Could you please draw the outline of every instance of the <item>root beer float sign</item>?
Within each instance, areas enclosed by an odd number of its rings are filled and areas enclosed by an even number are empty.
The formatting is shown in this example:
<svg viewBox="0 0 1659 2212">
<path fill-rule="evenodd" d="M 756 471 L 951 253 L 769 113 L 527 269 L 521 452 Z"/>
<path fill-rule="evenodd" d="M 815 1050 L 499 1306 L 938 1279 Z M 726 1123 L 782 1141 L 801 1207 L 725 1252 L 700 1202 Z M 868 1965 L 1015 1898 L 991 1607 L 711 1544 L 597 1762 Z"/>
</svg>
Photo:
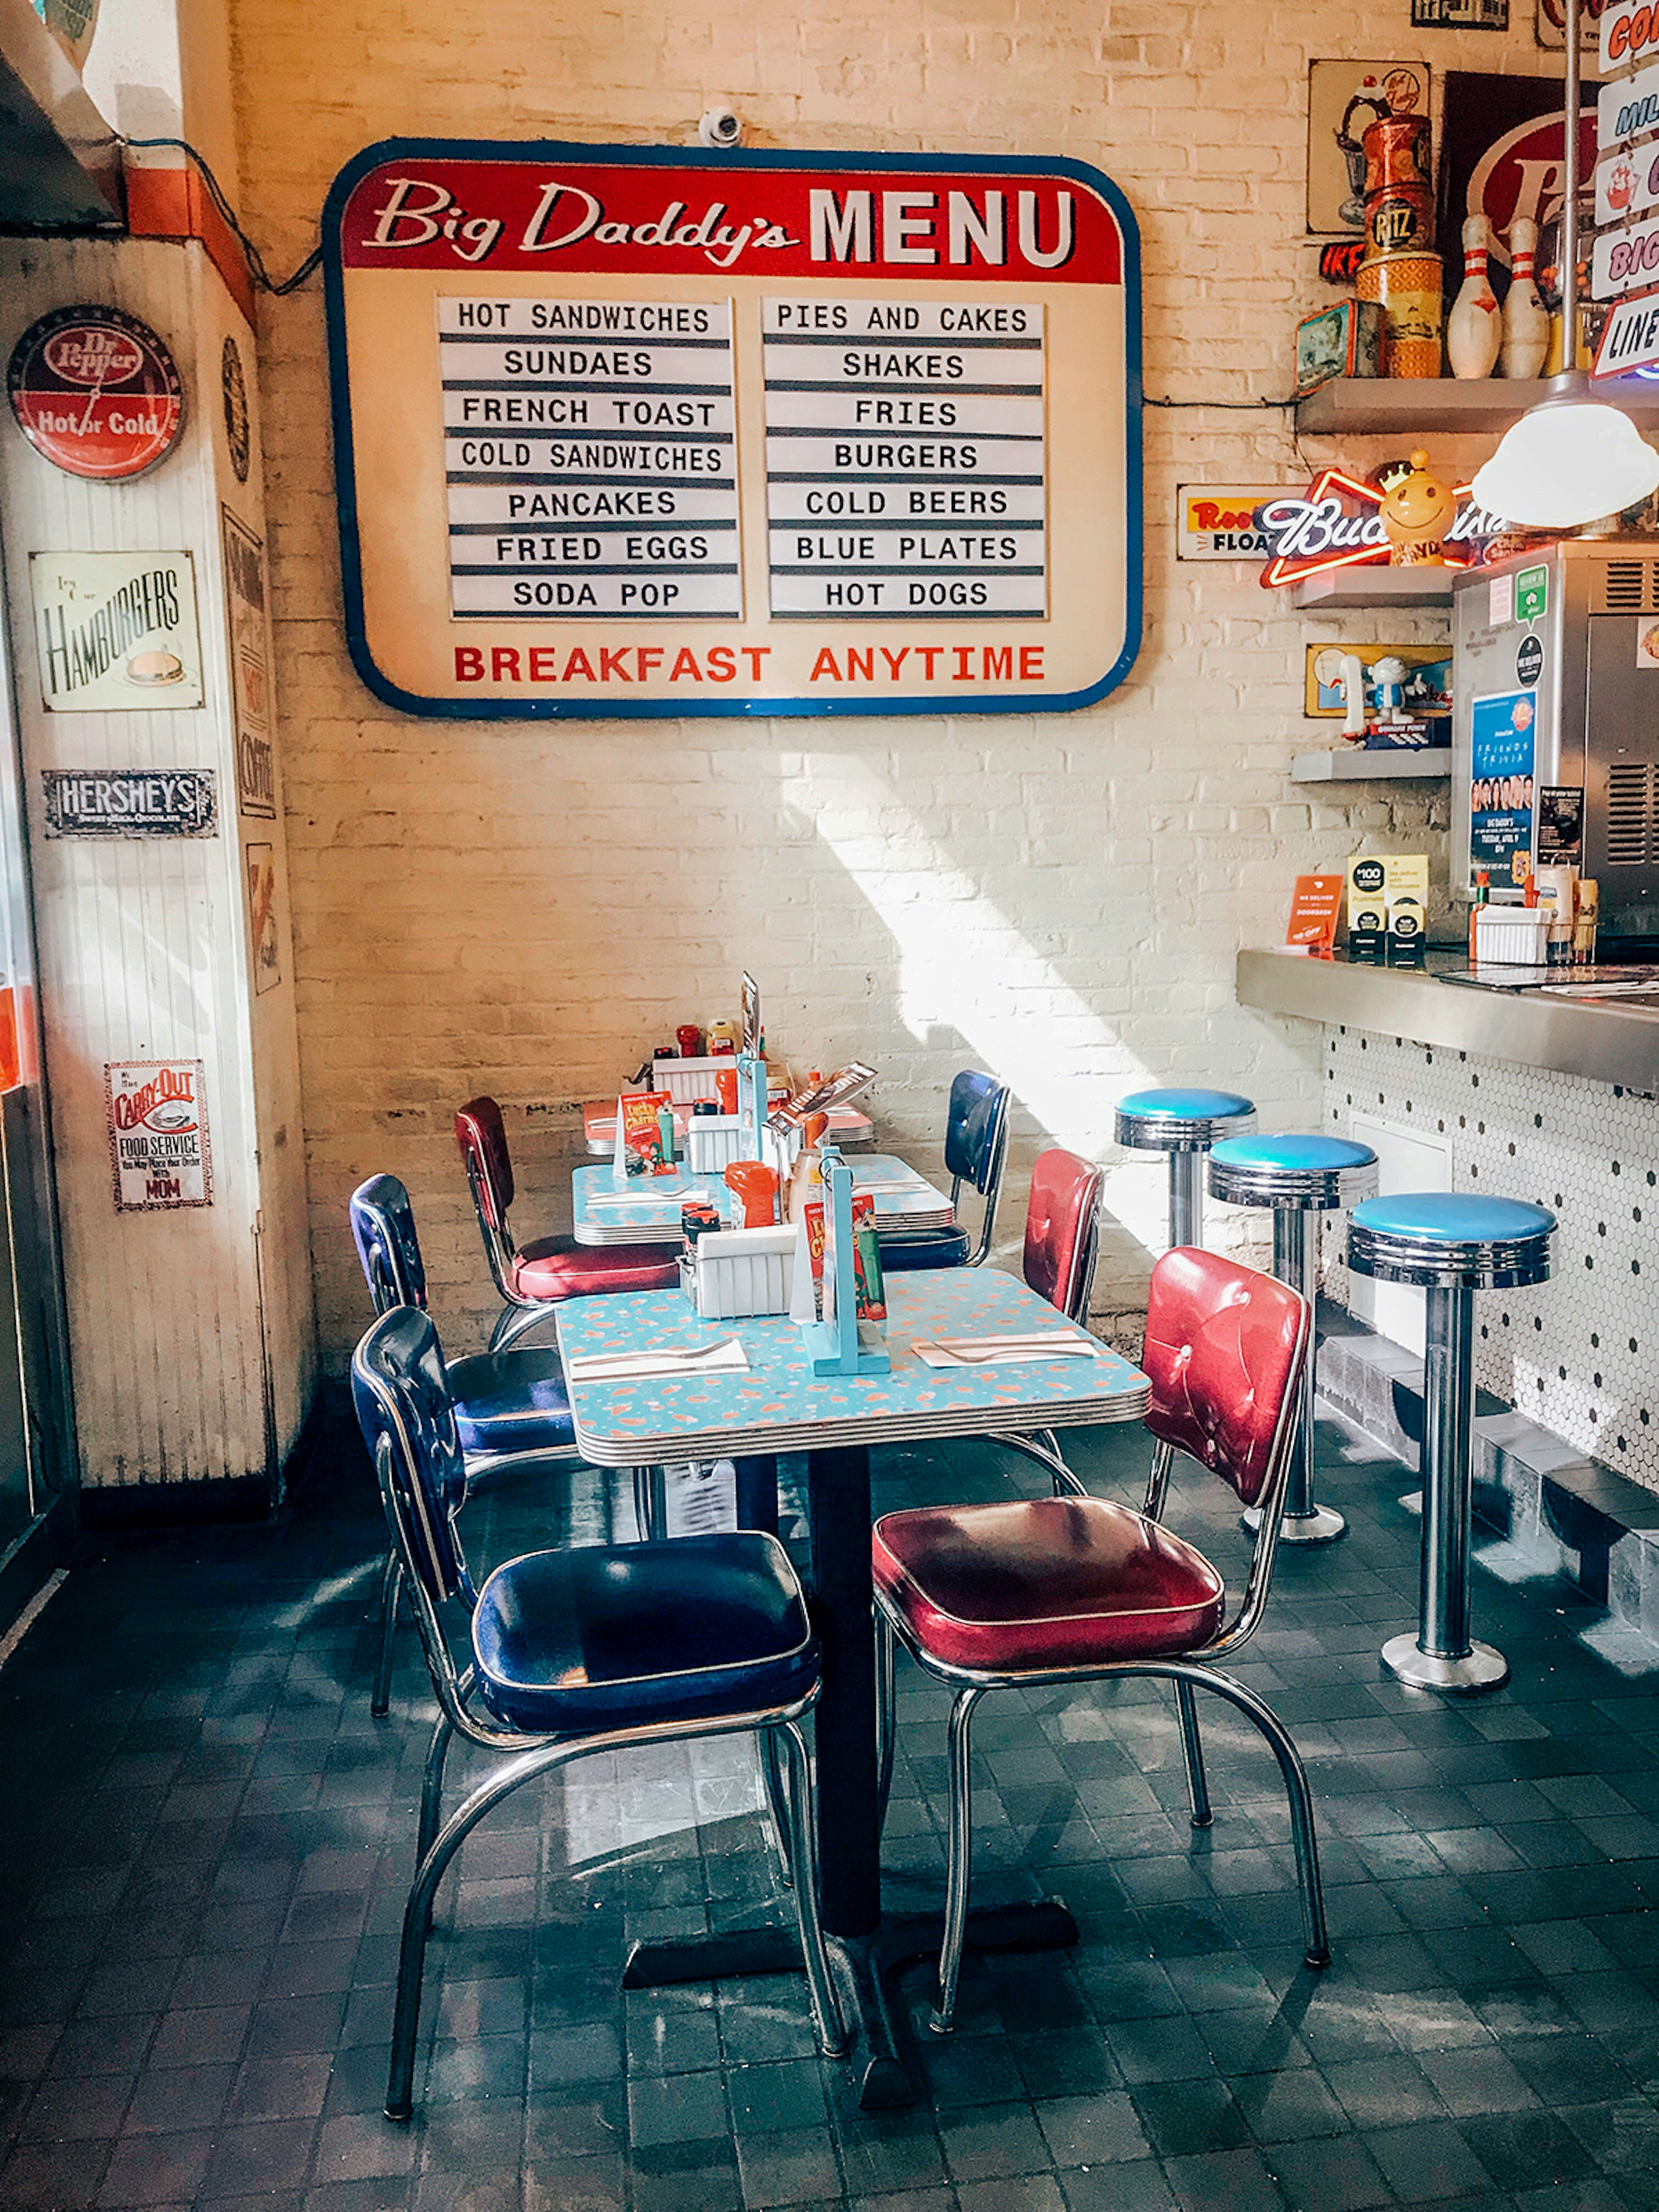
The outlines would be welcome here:
<svg viewBox="0 0 1659 2212">
<path fill-rule="evenodd" d="M 392 141 L 365 150 L 336 179 L 325 219 L 329 323 L 348 638 L 359 675 L 379 696 L 409 712 L 461 717 L 1026 711 L 1091 704 L 1127 675 L 1140 641 L 1140 491 L 1139 237 L 1127 202 L 1103 173 L 1073 161 L 694 151 Z"/>
</svg>

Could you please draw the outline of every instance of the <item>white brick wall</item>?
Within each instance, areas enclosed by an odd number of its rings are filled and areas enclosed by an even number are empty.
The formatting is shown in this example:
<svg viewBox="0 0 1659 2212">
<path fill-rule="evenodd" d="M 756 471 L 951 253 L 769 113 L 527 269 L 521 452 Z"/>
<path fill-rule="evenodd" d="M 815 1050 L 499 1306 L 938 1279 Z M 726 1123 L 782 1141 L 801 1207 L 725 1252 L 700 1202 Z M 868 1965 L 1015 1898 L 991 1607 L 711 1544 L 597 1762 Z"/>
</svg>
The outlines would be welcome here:
<svg viewBox="0 0 1659 2212">
<path fill-rule="evenodd" d="M 1268 599 L 1249 570 L 1174 562 L 1173 488 L 1182 480 L 1293 482 L 1335 453 L 1316 441 L 1299 454 L 1279 412 L 1147 412 L 1146 639 L 1129 682 L 1080 715 L 842 723 L 805 744 L 799 725 L 431 725 L 382 709 L 357 684 L 342 647 L 320 299 L 315 285 L 269 309 L 261 349 L 315 1255 L 324 1342 L 337 1362 L 367 1314 L 343 1219 L 349 1189 L 379 1168 L 403 1175 L 415 1194 L 440 1324 L 462 1349 L 491 1308 L 447 1120 L 459 1098 L 486 1087 L 515 1108 L 522 1236 L 553 1227 L 570 1153 L 570 1120 L 544 1109 L 609 1088 L 680 1019 L 729 1012 L 744 963 L 765 979 L 772 1043 L 803 1063 L 859 1051 L 882 1067 L 878 1116 L 919 1163 L 935 1158 L 945 1086 L 970 1060 L 1000 1068 L 1021 1096 L 1017 1152 L 1057 1139 L 1106 1156 L 1115 1095 L 1147 1079 L 1208 1077 L 1251 1091 L 1269 1128 L 1317 1114 L 1318 1055 L 1305 1039 L 1232 1003 L 1235 948 L 1280 935 L 1291 877 L 1370 845 L 1443 853 L 1443 807 L 1387 787 L 1314 798 L 1288 781 L 1290 756 L 1320 738 L 1302 717 L 1303 645 L 1346 632 Z M 582 9 L 507 0 L 479 16 L 422 0 L 360 11 L 236 0 L 234 19 L 246 217 L 275 265 L 299 261 L 334 171 L 365 143 L 395 134 L 689 142 L 709 99 L 729 94 L 759 145 L 1066 154 L 1101 164 L 1125 188 L 1143 224 L 1147 392 L 1220 402 L 1285 392 L 1295 317 L 1327 297 L 1302 234 L 1307 59 L 1341 52 L 1538 74 L 1559 67 L 1534 45 L 1531 0 L 1513 0 L 1511 34 L 1412 33 L 1402 5 L 1027 4 L 946 12 L 909 0 L 853 0 L 821 15 L 719 0 L 702 10 Z M 1096 1303 L 1109 1312 L 1135 1306 L 1163 1213 L 1159 1163 L 1118 1166 Z M 1485 453 L 1435 441 L 1436 457 L 1453 467 Z"/>
</svg>

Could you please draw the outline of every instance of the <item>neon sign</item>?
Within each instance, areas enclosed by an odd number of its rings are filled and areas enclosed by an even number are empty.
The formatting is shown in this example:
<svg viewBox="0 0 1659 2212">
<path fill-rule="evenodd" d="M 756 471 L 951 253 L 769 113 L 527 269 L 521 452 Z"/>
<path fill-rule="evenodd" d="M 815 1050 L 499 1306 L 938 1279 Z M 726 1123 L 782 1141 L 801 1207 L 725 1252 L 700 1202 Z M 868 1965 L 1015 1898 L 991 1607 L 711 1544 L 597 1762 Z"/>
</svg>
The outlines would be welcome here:
<svg viewBox="0 0 1659 2212">
<path fill-rule="evenodd" d="M 1384 490 L 1333 466 L 1319 472 L 1304 497 L 1280 496 L 1256 509 L 1256 526 L 1269 540 L 1273 550 L 1259 580 L 1265 588 L 1282 587 L 1336 568 L 1389 563 L 1390 553 L 1380 514 Z M 1504 531 L 1508 524 L 1470 499 L 1470 484 L 1455 486 L 1458 512 L 1447 534 L 1447 544 L 1467 548 L 1462 554 L 1447 553 L 1446 567 L 1466 567 L 1475 558 L 1478 542 Z"/>
</svg>

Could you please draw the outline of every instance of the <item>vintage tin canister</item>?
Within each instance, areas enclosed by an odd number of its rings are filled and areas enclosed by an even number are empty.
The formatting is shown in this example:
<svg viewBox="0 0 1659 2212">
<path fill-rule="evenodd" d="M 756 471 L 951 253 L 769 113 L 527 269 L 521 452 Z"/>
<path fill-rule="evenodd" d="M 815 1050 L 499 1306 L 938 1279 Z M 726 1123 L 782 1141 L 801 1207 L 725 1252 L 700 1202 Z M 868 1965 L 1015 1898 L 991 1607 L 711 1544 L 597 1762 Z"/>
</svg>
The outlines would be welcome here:
<svg viewBox="0 0 1659 2212">
<path fill-rule="evenodd" d="M 1431 125 L 1426 116 L 1413 115 L 1390 115 L 1370 125 L 1363 134 L 1362 143 L 1366 161 L 1365 198 L 1401 186 L 1432 187 Z"/>
<path fill-rule="evenodd" d="M 1391 378 L 1428 378 L 1440 375 L 1443 302 L 1441 260 L 1437 253 L 1395 254 L 1369 257 L 1361 264 L 1355 283 L 1358 299 L 1380 304 L 1386 321 L 1385 373 Z"/>
<path fill-rule="evenodd" d="M 1297 326 L 1295 387 L 1300 396 L 1339 376 L 1376 378 L 1384 374 L 1384 317 L 1379 305 L 1348 299 L 1303 319 Z"/>
<path fill-rule="evenodd" d="M 1394 185 L 1368 198 L 1365 204 L 1366 258 L 1392 252 L 1426 252 L 1433 248 L 1435 220 L 1433 196 L 1426 185 Z"/>
</svg>

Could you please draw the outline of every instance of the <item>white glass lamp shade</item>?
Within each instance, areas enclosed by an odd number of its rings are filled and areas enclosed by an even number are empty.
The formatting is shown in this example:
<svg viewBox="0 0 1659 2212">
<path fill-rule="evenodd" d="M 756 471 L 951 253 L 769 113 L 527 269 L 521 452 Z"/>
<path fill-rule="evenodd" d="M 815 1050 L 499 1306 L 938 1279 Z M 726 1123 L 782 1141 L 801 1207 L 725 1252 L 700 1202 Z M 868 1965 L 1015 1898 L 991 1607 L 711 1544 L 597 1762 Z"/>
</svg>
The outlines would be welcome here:
<svg viewBox="0 0 1659 2212">
<path fill-rule="evenodd" d="M 1542 402 L 1521 417 L 1504 435 L 1497 451 L 1474 477 L 1473 494 L 1483 508 L 1524 528 L 1570 528 L 1631 507 L 1659 488 L 1659 454 L 1644 442 L 1630 419 L 1613 406 L 1574 393 Z"/>
</svg>

